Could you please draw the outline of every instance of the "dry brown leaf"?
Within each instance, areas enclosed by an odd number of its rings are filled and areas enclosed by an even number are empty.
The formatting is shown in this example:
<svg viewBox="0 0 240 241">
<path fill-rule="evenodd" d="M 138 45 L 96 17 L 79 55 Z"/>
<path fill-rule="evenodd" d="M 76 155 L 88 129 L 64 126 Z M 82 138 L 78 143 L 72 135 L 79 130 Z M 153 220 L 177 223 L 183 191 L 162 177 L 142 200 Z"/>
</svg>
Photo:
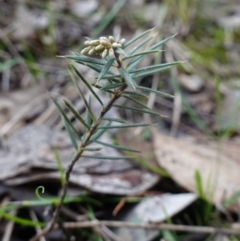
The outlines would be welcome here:
<svg viewBox="0 0 240 241">
<path fill-rule="evenodd" d="M 197 193 L 196 187 L 195 174 L 198 170 L 202 179 L 202 184 L 206 197 L 216 204 L 221 204 L 223 200 L 225 200 L 230 197 L 240 189 L 240 177 L 239 173 L 240 167 L 240 159 L 234 159 L 226 154 L 221 146 L 226 144 L 222 143 L 211 143 L 207 141 L 203 142 L 202 143 L 193 138 L 189 140 L 185 139 L 175 139 L 163 135 L 155 131 L 154 136 L 154 144 L 155 152 L 159 165 L 167 170 L 175 181 L 187 189 Z"/>
</svg>

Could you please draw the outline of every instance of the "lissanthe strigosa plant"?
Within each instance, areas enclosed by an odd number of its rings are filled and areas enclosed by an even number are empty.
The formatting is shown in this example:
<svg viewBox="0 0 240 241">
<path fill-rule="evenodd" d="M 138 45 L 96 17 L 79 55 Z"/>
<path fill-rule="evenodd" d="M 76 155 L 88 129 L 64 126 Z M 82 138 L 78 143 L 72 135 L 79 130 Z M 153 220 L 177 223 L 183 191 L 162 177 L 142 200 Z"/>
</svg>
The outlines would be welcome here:
<svg viewBox="0 0 240 241">
<path fill-rule="evenodd" d="M 180 62 L 176 62 L 159 64 L 139 68 L 138 65 L 143 58 L 150 54 L 154 53 L 159 54 L 162 46 L 174 36 L 169 37 L 156 43 L 151 46 L 146 47 L 144 51 L 139 50 L 148 45 L 153 39 L 155 34 L 153 29 L 146 31 L 126 42 L 124 38 L 119 40 L 111 36 L 107 37 L 101 37 L 95 40 L 89 39 L 83 43 L 87 46 L 80 53 L 65 56 L 70 62 L 70 75 L 79 93 L 85 104 L 87 112 L 85 120 L 72 105 L 65 100 L 66 107 L 72 112 L 75 117 L 86 128 L 86 133 L 81 136 L 54 97 L 51 97 L 60 112 L 73 145 L 76 149 L 75 154 L 66 171 L 61 196 L 52 219 L 48 226 L 39 234 L 34 237 L 32 241 L 37 240 L 42 236 L 52 230 L 56 222 L 67 191 L 70 176 L 76 162 L 81 160 L 81 156 L 87 157 L 84 152 L 91 151 L 99 151 L 104 145 L 131 152 L 140 152 L 135 150 L 122 146 L 112 145 L 108 143 L 104 143 L 98 140 L 103 133 L 111 128 L 128 128 L 149 125 L 145 123 L 126 124 L 125 120 L 104 117 L 105 115 L 112 107 L 126 109 L 142 113 L 147 113 L 151 115 L 159 115 L 159 113 L 152 111 L 135 97 L 148 97 L 143 92 L 152 92 L 162 96 L 173 97 L 168 94 L 148 88 L 140 86 L 136 83 L 137 79 L 163 71 Z M 92 110 L 90 101 L 86 99 L 75 78 L 76 75 L 86 86 L 93 96 L 101 105 L 101 111 L 97 117 Z M 96 72 L 96 76 L 93 82 L 85 79 L 75 66 L 76 63 L 88 67 Z M 139 107 L 131 107 L 131 105 L 118 105 L 114 103 L 121 97 L 133 102 Z M 96 91 L 96 88 L 103 92 L 107 92 L 110 97 L 107 103 L 101 100 Z M 94 158 L 99 158 L 116 159 L 120 157 L 106 156 L 98 156 L 94 155 Z M 97 144 L 95 148 L 87 147 L 93 143 Z"/>
</svg>

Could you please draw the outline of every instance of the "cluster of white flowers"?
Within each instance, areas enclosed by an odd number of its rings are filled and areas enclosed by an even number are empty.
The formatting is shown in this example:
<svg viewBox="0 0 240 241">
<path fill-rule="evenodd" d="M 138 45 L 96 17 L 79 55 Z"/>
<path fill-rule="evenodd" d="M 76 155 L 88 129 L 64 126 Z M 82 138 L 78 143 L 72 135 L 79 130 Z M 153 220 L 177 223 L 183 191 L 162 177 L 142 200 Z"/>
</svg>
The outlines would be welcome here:
<svg viewBox="0 0 240 241">
<path fill-rule="evenodd" d="M 103 37 L 98 38 L 100 39 L 94 40 L 85 41 L 84 44 L 88 46 L 81 51 L 81 54 L 86 54 L 91 55 L 95 54 L 100 55 L 101 53 L 102 58 L 104 58 L 108 55 L 112 57 L 114 57 L 114 50 L 118 48 L 121 48 L 123 44 L 125 41 L 125 39 L 121 39 L 120 41 L 116 41 L 113 36 L 109 36 L 109 38 Z"/>
</svg>

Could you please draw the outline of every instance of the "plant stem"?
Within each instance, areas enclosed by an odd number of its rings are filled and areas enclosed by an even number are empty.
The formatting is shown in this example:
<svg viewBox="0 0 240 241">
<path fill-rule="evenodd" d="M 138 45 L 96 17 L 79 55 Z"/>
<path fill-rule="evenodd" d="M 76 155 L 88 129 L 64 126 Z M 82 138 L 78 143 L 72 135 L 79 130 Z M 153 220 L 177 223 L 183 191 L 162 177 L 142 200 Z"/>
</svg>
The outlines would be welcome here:
<svg viewBox="0 0 240 241">
<path fill-rule="evenodd" d="M 102 119 L 105 115 L 111 108 L 117 99 L 121 97 L 122 96 L 122 92 L 128 87 L 125 83 L 123 86 L 118 89 L 114 93 L 112 97 L 107 104 L 102 110 L 98 118 L 95 123 L 93 123 L 89 131 L 85 140 L 81 143 L 70 164 L 67 168 L 65 175 L 65 182 L 63 186 L 62 192 L 60 196 L 60 200 L 53 215 L 52 219 L 48 225 L 39 233 L 34 236 L 30 241 L 37 241 L 41 237 L 53 230 L 54 226 L 54 224 L 58 222 L 57 221 L 59 216 L 60 210 L 63 204 L 67 191 L 69 183 L 70 176 L 72 171 L 75 164 L 79 159 L 84 151 L 82 148 L 85 148 L 88 144 L 89 141 L 92 136 L 96 131 L 98 127 L 101 123 Z M 118 64 L 120 64 L 120 61 L 118 61 Z"/>
</svg>

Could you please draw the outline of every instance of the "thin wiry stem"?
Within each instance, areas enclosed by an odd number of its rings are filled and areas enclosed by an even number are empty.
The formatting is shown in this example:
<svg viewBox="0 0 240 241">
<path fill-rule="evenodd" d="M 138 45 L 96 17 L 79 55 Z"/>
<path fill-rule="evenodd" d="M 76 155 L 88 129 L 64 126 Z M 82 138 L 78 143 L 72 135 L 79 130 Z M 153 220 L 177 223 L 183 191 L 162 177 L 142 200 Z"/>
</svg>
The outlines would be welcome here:
<svg viewBox="0 0 240 241">
<path fill-rule="evenodd" d="M 48 233 L 53 230 L 55 224 L 57 223 L 61 207 L 62 207 L 67 191 L 69 184 L 70 176 L 72 171 L 75 164 L 80 158 L 84 151 L 83 148 L 84 148 L 88 145 L 89 141 L 92 136 L 97 130 L 99 126 L 101 123 L 102 119 L 105 115 L 111 108 L 117 99 L 121 97 L 123 92 L 127 87 L 127 85 L 125 84 L 115 91 L 112 97 L 107 104 L 102 110 L 100 114 L 95 123 L 93 123 L 85 139 L 80 145 L 69 165 L 67 168 L 65 175 L 65 182 L 62 189 L 62 193 L 61 193 L 59 202 L 53 215 L 52 219 L 46 227 L 39 233 L 34 236 L 30 241 L 36 241 L 40 238 Z M 119 66 L 117 67 L 121 67 L 121 63 L 117 57 L 116 59 L 117 61 Z M 115 56 L 118 57 L 118 55 Z"/>
</svg>

